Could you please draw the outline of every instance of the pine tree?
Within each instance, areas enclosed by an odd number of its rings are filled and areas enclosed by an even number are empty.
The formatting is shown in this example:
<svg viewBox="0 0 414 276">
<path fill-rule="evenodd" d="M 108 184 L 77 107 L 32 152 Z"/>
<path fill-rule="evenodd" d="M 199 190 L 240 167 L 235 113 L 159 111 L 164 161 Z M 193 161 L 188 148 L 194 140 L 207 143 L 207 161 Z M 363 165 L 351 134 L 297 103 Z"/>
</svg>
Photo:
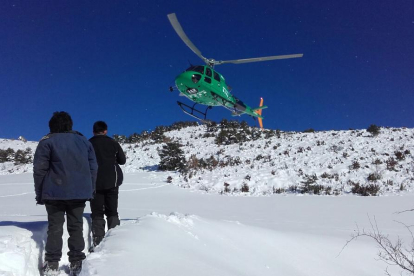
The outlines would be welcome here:
<svg viewBox="0 0 414 276">
<path fill-rule="evenodd" d="M 159 166 L 159 170 L 168 171 L 177 171 L 182 172 L 185 168 L 186 161 L 184 156 L 184 152 L 181 149 L 181 145 L 177 142 L 170 142 L 163 146 L 163 148 L 159 151 L 159 155 L 161 160 Z"/>
<path fill-rule="evenodd" d="M 0 150 L 0 163 L 12 161 L 14 159 L 15 151 L 13 149 L 9 148 L 5 150 Z"/>
</svg>

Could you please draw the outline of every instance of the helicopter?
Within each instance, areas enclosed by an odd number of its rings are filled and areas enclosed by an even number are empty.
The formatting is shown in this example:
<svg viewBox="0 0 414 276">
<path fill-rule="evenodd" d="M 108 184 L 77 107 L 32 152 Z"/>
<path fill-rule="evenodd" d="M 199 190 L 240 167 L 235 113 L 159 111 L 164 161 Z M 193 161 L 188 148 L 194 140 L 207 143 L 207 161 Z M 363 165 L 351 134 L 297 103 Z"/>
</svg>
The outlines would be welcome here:
<svg viewBox="0 0 414 276">
<path fill-rule="evenodd" d="M 263 98 L 260 99 L 259 107 L 252 108 L 230 93 L 232 89 L 226 82 L 225 78 L 218 72 L 214 68 L 215 66 L 228 63 L 233 64 L 238 64 L 281 59 L 300 58 L 304 54 L 298 54 L 271 56 L 254 58 L 230 60 L 225 61 L 205 58 L 200 51 L 191 41 L 186 35 L 177 18 L 175 13 L 167 14 L 167 16 L 174 30 L 184 43 L 199 57 L 207 64 L 205 65 L 192 65 L 182 73 L 175 78 L 175 86 L 180 92 L 180 96 L 184 96 L 194 103 L 192 106 L 186 104 L 179 101 L 177 103 L 183 112 L 203 122 L 207 122 L 207 111 L 214 106 L 221 106 L 231 111 L 232 116 L 239 116 L 246 114 L 254 118 L 258 118 L 260 128 L 263 129 L 262 116 L 262 110 L 266 108 L 263 104 Z M 197 104 L 205 105 L 208 107 L 203 111 L 195 108 Z M 175 90 L 173 86 L 169 88 L 170 93 Z"/>
</svg>

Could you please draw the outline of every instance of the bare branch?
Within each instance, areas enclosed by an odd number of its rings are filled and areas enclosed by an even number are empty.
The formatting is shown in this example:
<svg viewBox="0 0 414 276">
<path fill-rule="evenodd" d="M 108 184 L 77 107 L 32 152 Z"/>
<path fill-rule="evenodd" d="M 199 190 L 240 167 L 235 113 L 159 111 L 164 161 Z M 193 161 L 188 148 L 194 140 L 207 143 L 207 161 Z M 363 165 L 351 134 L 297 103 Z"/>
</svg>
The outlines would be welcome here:
<svg viewBox="0 0 414 276">
<path fill-rule="evenodd" d="M 414 209 L 411 209 L 407 210 L 396 212 L 393 214 L 401 214 L 402 213 L 414 211 Z"/>
<path fill-rule="evenodd" d="M 370 230 L 360 229 L 358 227 L 354 234 L 351 235 L 351 239 L 346 242 L 346 243 L 338 255 L 338 257 L 341 253 L 349 243 L 355 240 L 359 237 L 367 237 L 373 239 L 376 243 L 379 249 L 378 255 L 379 259 L 389 265 L 396 266 L 403 270 L 399 273 L 402 274 L 407 273 L 410 275 L 414 275 L 414 235 L 409 226 L 403 223 L 396 221 L 398 223 L 404 226 L 411 235 L 411 243 L 407 249 L 404 245 L 402 239 L 398 236 L 394 242 L 386 235 L 382 234 L 379 229 L 375 216 L 371 219 L 368 215 L 368 220 L 370 224 Z M 385 274 L 390 276 L 391 275 L 388 271 L 388 266 L 385 271 Z"/>
</svg>

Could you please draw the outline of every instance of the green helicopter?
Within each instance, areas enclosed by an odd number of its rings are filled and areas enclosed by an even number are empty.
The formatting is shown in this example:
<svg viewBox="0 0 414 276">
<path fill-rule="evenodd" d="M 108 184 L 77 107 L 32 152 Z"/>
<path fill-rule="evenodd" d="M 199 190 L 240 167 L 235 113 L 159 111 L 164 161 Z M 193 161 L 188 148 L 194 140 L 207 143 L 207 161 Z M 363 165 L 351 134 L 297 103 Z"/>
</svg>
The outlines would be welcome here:
<svg viewBox="0 0 414 276">
<path fill-rule="evenodd" d="M 171 13 L 168 18 L 172 26 L 178 35 L 191 50 L 207 64 L 201 65 L 191 66 L 186 70 L 175 78 L 175 82 L 176 88 L 180 91 L 180 95 L 186 97 L 195 103 L 191 106 L 178 101 L 176 102 L 185 113 L 193 117 L 202 121 L 207 121 L 207 111 L 214 106 L 221 106 L 231 111 L 233 116 L 238 116 L 245 114 L 258 119 L 260 127 L 263 128 L 262 119 L 262 109 L 268 108 L 263 103 L 263 98 L 261 98 L 259 107 L 253 109 L 230 93 L 231 87 L 226 82 L 224 78 L 221 74 L 214 70 L 214 66 L 228 63 L 237 64 L 264 61 L 281 59 L 300 58 L 304 54 L 299 54 L 272 56 L 255 58 L 220 61 L 213 59 L 208 59 L 203 56 L 198 48 L 192 43 L 183 30 L 175 14 Z M 199 110 L 194 107 L 198 104 L 205 105 L 208 107 L 203 111 Z M 174 91 L 174 87 L 170 87 L 170 92 Z"/>
</svg>

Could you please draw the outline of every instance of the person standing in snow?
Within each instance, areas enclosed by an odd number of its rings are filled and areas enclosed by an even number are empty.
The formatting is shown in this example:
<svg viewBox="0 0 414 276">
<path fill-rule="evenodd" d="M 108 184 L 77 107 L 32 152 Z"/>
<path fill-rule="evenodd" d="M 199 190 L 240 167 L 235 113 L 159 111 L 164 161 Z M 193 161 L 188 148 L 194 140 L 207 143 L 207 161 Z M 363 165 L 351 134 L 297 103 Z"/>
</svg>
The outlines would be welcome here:
<svg viewBox="0 0 414 276">
<path fill-rule="evenodd" d="M 107 124 L 102 121 L 96 121 L 93 126 L 93 132 L 94 136 L 89 140 L 94 148 L 99 167 L 96 185 L 96 194 L 93 200 L 90 202 L 92 222 L 93 247 L 97 246 L 102 240 L 105 234 L 105 229 L 106 223 L 104 217 L 106 215 L 108 230 L 120 225 L 120 221 L 118 215 L 118 201 L 119 187 L 122 183 L 123 179 L 123 174 L 119 165 L 124 165 L 126 162 L 126 157 L 119 143 L 107 136 Z M 92 247 L 89 251 L 93 251 Z"/>
<path fill-rule="evenodd" d="M 43 137 L 36 148 L 33 164 L 33 173 L 37 205 L 45 205 L 48 217 L 48 224 L 47 239 L 45 249 L 45 263 L 43 269 L 45 275 L 58 273 L 59 263 L 62 255 L 63 235 L 63 225 L 65 221 L 65 213 L 67 220 L 68 240 L 70 268 L 73 275 L 77 275 L 82 267 L 82 261 L 86 257 L 83 252 L 85 245 L 83 234 L 83 214 L 86 201 L 93 198 L 98 167 L 94 150 L 91 144 L 81 133 L 72 130 L 73 123 L 69 113 L 63 112 L 55 112 L 49 122 L 50 133 Z"/>
</svg>

